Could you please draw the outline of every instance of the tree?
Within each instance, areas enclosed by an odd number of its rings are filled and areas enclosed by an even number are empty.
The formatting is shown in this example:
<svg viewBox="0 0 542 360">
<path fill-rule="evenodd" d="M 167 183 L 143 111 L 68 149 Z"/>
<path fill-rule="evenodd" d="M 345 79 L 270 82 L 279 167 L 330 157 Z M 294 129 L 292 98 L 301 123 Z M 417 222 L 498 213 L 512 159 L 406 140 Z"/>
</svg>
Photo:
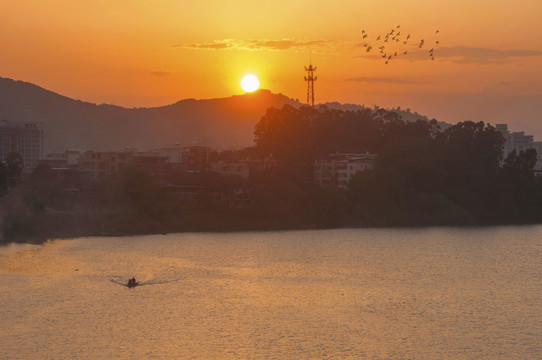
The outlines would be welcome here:
<svg viewBox="0 0 542 360">
<path fill-rule="evenodd" d="M 7 184 L 7 189 L 15 186 L 19 183 L 23 167 L 23 159 L 20 153 L 12 152 L 8 154 L 6 160 L 6 164 L 7 174 L 6 178 Z"/>
<path fill-rule="evenodd" d="M 0 162 L 0 195 L 2 195 L 6 193 L 8 189 L 7 173 L 7 169 L 4 163 Z"/>
<path fill-rule="evenodd" d="M 448 196 L 461 204 L 474 208 L 478 208 L 482 211 L 481 207 L 489 201 L 490 190 L 500 171 L 500 163 L 502 159 L 503 147 L 505 140 L 501 134 L 493 126 L 479 122 L 465 121 L 457 124 L 447 129 L 436 138 L 440 148 L 441 160 L 445 173 L 444 187 Z"/>
</svg>

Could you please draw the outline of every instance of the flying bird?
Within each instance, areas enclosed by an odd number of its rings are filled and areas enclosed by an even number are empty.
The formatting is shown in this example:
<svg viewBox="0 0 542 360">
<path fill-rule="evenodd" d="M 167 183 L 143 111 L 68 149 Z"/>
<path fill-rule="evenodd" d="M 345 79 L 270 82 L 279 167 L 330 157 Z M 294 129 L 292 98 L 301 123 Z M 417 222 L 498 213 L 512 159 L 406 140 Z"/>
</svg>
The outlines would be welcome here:
<svg viewBox="0 0 542 360">
<path fill-rule="evenodd" d="M 369 38 L 366 30 L 364 28 L 361 32 L 361 36 L 364 42 L 359 43 L 360 48 L 362 45 L 367 54 L 378 49 L 378 54 L 382 57 L 384 62 L 386 65 L 390 64 L 394 57 L 401 55 L 406 55 L 410 53 L 409 47 L 412 46 L 416 46 L 416 37 L 409 33 L 407 34 L 400 30 L 401 25 L 395 25 L 388 33 L 380 34 L 377 36 Z M 429 57 L 432 61 L 436 61 L 435 54 L 435 49 L 438 49 L 440 42 L 436 36 L 433 41 L 435 41 L 434 48 L 429 49 L 428 52 Z M 425 39 L 420 39 L 417 45 L 420 49 L 425 47 Z M 393 45 L 383 44 L 386 43 L 390 43 L 394 41 L 397 45 L 393 44 L 394 50 L 389 47 Z M 413 38 L 413 44 L 411 46 L 408 40 Z M 438 34 L 440 31 L 436 29 L 435 34 Z M 403 32 L 403 37 L 400 36 Z"/>
</svg>

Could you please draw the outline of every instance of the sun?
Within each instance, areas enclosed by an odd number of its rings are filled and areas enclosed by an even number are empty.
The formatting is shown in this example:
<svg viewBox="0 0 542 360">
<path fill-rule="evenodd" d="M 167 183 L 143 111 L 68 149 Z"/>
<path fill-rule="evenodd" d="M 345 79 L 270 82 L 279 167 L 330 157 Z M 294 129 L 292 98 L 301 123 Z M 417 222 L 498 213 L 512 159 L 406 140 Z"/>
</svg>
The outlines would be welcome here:
<svg viewBox="0 0 542 360">
<path fill-rule="evenodd" d="M 258 78 L 254 75 L 251 74 L 244 76 L 241 81 L 241 86 L 245 92 L 252 92 L 258 89 L 260 84 Z"/>
</svg>

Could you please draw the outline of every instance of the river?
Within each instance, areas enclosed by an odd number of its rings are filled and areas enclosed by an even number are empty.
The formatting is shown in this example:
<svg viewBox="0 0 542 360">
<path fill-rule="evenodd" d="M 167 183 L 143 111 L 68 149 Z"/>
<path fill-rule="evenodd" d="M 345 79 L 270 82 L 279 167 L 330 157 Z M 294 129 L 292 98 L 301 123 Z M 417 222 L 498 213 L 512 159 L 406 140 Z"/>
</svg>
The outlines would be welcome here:
<svg viewBox="0 0 542 360">
<path fill-rule="evenodd" d="M 397 229 L 351 229 L 224 234 L 194 233 L 125 237 L 82 238 L 50 241 L 42 246 L 11 245 L 0 249 L 0 359 L 360 359 L 540 359 L 542 346 L 542 226 L 518 226 L 513 227 Z M 122 285 L 133 275 L 143 285 L 130 289 Z"/>
</svg>

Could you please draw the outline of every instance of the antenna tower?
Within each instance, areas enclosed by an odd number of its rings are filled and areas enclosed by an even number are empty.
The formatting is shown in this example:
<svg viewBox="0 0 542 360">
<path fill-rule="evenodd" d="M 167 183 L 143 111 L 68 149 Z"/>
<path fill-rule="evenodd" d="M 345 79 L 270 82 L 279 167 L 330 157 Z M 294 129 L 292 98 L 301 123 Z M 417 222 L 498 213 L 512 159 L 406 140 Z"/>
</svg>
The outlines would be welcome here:
<svg viewBox="0 0 542 360">
<path fill-rule="evenodd" d="M 316 71 L 316 67 L 311 64 L 309 66 L 305 66 L 305 70 L 307 74 L 304 78 L 305 81 L 307 81 L 307 105 L 314 107 L 314 81 L 316 81 L 318 76 L 314 76 L 314 72 Z"/>
</svg>

